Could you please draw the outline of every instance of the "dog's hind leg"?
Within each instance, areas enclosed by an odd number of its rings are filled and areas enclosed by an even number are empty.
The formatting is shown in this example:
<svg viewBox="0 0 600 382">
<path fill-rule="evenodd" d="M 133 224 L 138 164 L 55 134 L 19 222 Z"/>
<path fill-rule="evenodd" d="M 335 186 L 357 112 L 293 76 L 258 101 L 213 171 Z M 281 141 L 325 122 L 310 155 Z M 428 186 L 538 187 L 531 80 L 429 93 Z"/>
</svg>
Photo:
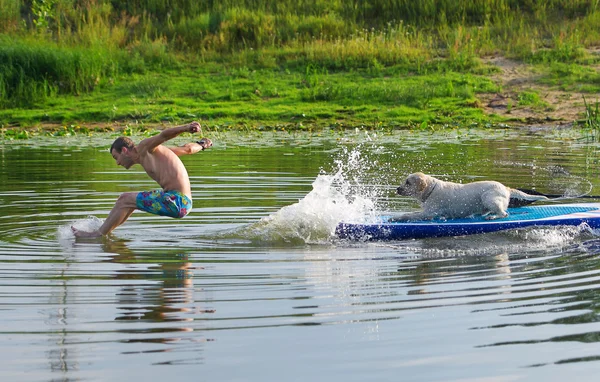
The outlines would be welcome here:
<svg viewBox="0 0 600 382">
<path fill-rule="evenodd" d="M 482 196 L 482 203 L 485 210 L 485 216 L 487 220 L 490 220 L 507 217 L 508 215 L 507 210 L 509 201 L 508 197 L 503 196 L 496 193 L 484 193 Z"/>
</svg>

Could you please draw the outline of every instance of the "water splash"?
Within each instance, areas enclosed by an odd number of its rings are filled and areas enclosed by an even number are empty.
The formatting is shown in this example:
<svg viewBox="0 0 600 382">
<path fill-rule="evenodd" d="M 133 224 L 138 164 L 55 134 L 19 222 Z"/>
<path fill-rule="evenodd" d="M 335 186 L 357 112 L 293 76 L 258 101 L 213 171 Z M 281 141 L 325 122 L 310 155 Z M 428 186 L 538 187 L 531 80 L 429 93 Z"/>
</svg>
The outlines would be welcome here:
<svg viewBox="0 0 600 382">
<path fill-rule="evenodd" d="M 360 146 L 351 150 L 343 148 L 338 158 L 334 161 L 334 171 L 329 175 L 323 169 L 312 184 L 312 191 L 297 203 L 284 207 L 255 224 L 244 229 L 243 236 L 254 241 L 290 243 L 298 244 L 307 243 L 330 243 L 335 234 L 335 229 L 340 221 L 355 221 L 364 222 L 374 219 L 379 210 L 378 201 L 385 190 L 368 183 L 368 177 L 372 177 L 372 170 L 378 163 L 367 158 Z"/>
<path fill-rule="evenodd" d="M 70 239 L 74 237 L 71 227 L 75 227 L 77 229 L 82 231 L 91 232 L 99 229 L 103 222 L 103 220 L 98 218 L 95 216 L 89 216 L 84 219 L 79 219 L 67 224 L 58 227 L 57 232 L 57 237 L 59 241 Z"/>
<path fill-rule="evenodd" d="M 599 235 L 584 223 L 578 226 L 530 227 L 521 229 L 501 231 L 493 233 L 453 237 L 434 238 L 393 242 L 373 242 L 368 245 L 396 249 L 400 257 L 429 258 L 448 258 L 482 256 L 494 256 L 502 254 L 513 256 L 523 256 L 544 254 L 550 251 L 560 254 L 578 242 L 593 239 Z"/>
</svg>

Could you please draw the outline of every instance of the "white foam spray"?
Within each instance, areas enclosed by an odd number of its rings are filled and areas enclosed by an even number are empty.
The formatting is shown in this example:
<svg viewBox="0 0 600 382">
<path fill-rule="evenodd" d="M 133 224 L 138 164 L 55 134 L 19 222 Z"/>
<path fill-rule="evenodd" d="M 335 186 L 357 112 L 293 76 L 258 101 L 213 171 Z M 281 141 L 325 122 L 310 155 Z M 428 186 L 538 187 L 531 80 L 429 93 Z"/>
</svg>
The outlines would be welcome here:
<svg viewBox="0 0 600 382">
<path fill-rule="evenodd" d="M 345 148 L 339 158 L 334 161 L 335 169 L 331 175 L 322 171 L 312 183 L 312 191 L 296 203 L 282 208 L 276 212 L 247 228 L 243 234 L 246 238 L 257 241 L 292 243 L 329 243 L 335 234 L 335 229 L 339 222 L 344 221 L 364 222 L 375 218 L 378 213 L 378 194 L 383 191 L 379 188 L 365 184 L 363 177 L 370 172 L 371 167 L 377 165 L 364 157 L 359 147 L 349 151 Z"/>
<path fill-rule="evenodd" d="M 69 224 L 63 225 L 58 227 L 57 236 L 59 241 L 67 239 L 72 239 L 74 236 L 71 227 L 75 227 L 77 229 L 82 231 L 91 232 L 99 229 L 103 222 L 103 220 L 98 218 L 95 216 L 89 216 L 84 219 L 80 219 L 76 220 Z"/>
</svg>

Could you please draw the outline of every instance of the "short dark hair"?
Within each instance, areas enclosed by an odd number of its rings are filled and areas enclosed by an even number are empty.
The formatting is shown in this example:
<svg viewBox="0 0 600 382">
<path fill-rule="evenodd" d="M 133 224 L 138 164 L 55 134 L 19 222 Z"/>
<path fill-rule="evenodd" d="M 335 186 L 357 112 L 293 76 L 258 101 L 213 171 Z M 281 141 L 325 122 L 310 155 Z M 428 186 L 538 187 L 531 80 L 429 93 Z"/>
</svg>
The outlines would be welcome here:
<svg viewBox="0 0 600 382">
<path fill-rule="evenodd" d="M 120 154 L 122 151 L 123 147 L 125 147 L 129 149 L 130 150 L 134 148 L 135 144 L 130 138 L 126 137 L 118 137 L 113 143 L 109 151 L 111 154 L 114 148 Z"/>
</svg>

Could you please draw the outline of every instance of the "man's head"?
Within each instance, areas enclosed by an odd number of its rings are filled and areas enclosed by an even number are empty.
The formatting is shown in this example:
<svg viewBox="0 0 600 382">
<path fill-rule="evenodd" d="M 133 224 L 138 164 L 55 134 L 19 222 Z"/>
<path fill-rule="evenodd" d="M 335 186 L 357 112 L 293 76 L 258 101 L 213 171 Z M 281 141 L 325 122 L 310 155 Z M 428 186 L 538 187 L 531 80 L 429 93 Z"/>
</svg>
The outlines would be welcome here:
<svg viewBox="0 0 600 382">
<path fill-rule="evenodd" d="M 128 169 L 135 163 L 131 156 L 135 148 L 135 144 L 130 138 L 126 137 L 120 137 L 115 140 L 111 146 L 110 152 L 113 157 L 118 165 L 122 166 Z"/>
</svg>

